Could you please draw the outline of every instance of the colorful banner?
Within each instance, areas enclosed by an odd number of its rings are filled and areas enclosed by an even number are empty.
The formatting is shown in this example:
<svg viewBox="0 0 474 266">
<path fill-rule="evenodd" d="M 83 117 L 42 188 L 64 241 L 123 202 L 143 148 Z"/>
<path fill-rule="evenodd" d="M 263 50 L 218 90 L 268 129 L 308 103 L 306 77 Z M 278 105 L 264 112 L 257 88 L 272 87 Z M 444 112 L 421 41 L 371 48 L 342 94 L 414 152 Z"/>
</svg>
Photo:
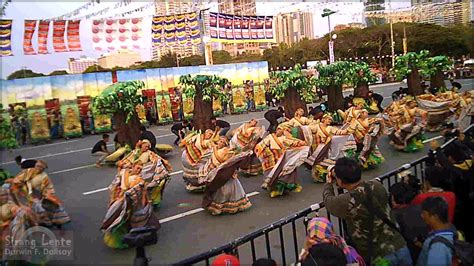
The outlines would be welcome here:
<svg viewBox="0 0 474 266">
<path fill-rule="evenodd" d="M 244 16 L 227 14 L 217 13 L 211 13 L 210 14 L 210 27 L 209 25 L 210 36 L 213 41 L 222 42 L 275 42 L 273 31 L 273 16 Z"/>
<path fill-rule="evenodd" d="M 12 56 L 11 39 L 12 24 L 12 20 L 0 20 L 0 57 L 7 56 Z"/>
<path fill-rule="evenodd" d="M 38 32 L 38 54 L 48 54 L 48 36 L 49 32 L 50 22 L 49 20 L 41 20 L 39 21 Z"/>
<path fill-rule="evenodd" d="M 57 20 L 53 22 L 53 47 L 55 52 L 66 52 L 68 51 L 65 43 L 65 41 L 66 20 Z"/>
<path fill-rule="evenodd" d="M 201 43 L 201 40 L 199 24 L 197 13 L 193 12 L 193 13 L 178 14 L 166 16 L 154 16 L 152 20 L 152 42 L 154 46 L 160 46 L 164 45 L 168 46 L 183 45 L 196 45 Z"/>
<path fill-rule="evenodd" d="M 23 50 L 25 55 L 33 55 L 37 54 L 33 47 L 32 41 L 33 35 L 36 30 L 36 26 L 37 22 L 36 20 L 25 20 L 24 23 L 24 33 Z"/>
<path fill-rule="evenodd" d="M 159 123 L 168 123 L 173 121 L 171 107 L 171 103 L 170 96 L 168 91 L 162 91 L 158 93 L 157 92 L 156 98 L 158 113 Z"/>
<path fill-rule="evenodd" d="M 62 122 L 63 126 L 63 136 L 67 138 L 74 137 L 78 137 L 82 136 L 82 129 L 79 114 L 79 109 L 77 103 L 73 102 L 75 103 L 65 104 L 61 105 L 61 112 L 63 120 Z"/>
<path fill-rule="evenodd" d="M 75 51 L 82 51 L 80 40 L 80 26 L 81 20 L 70 20 L 68 21 L 67 30 L 67 40 L 68 50 L 72 52 Z"/>
<path fill-rule="evenodd" d="M 93 49 L 99 51 L 112 51 L 120 49 L 136 50 L 140 50 L 140 43 L 142 35 L 142 18 L 135 18 L 127 19 L 123 19 L 110 19 L 94 20 L 92 24 L 92 37 Z"/>
<path fill-rule="evenodd" d="M 36 143 L 48 141 L 50 140 L 50 133 L 48 125 L 46 111 L 44 107 L 40 108 L 28 109 L 28 119 L 30 124 L 31 142 Z"/>
</svg>

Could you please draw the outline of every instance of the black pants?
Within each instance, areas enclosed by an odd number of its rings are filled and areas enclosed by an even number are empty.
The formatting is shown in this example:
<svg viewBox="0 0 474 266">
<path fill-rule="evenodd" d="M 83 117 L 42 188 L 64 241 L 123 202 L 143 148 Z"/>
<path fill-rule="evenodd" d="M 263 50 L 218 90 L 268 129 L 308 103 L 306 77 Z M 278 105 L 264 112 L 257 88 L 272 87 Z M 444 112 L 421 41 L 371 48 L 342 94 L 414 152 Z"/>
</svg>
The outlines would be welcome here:
<svg viewBox="0 0 474 266">
<path fill-rule="evenodd" d="M 171 130 L 171 132 L 177 136 L 176 140 L 174 142 L 175 145 L 178 145 L 179 141 L 185 137 L 185 135 L 183 131 L 181 130 Z"/>
<path fill-rule="evenodd" d="M 268 129 L 266 130 L 270 133 L 274 133 L 276 130 L 279 124 L 277 120 L 275 119 L 270 119 L 266 118 L 267 121 L 269 121 L 270 125 Z"/>
</svg>

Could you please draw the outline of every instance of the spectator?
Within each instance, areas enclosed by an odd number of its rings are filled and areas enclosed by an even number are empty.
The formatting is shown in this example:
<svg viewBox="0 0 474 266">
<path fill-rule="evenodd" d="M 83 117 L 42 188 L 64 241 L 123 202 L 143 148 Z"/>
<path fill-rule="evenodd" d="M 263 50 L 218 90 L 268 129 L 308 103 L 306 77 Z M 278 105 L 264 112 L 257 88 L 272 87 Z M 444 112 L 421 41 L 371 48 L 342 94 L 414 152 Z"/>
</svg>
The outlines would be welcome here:
<svg viewBox="0 0 474 266">
<path fill-rule="evenodd" d="M 20 155 L 16 157 L 15 156 L 15 161 L 20 167 L 22 169 L 34 168 L 36 164 L 37 160 L 31 159 L 23 159 L 21 155 Z"/>
<path fill-rule="evenodd" d="M 301 265 L 304 266 L 343 266 L 347 265 L 345 256 L 342 250 L 338 247 L 334 245 L 330 244 L 322 243 L 323 244 L 318 244 L 310 248 L 308 256 L 302 261 Z"/>
<path fill-rule="evenodd" d="M 214 117 L 212 117 L 211 120 L 212 125 L 216 128 L 215 129 L 219 130 L 219 136 L 226 136 L 227 133 L 230 129 L 230 124 L 227 122 L 223 120 L 218 120 Z"/>
<path fill-rule="evenodd" d="M 93 156 L 100 156 L 96 163 L 96 167 L 101 167 L 102 164 L 106 157 L 110 154 L 107 148 L 107 143 L 109 140 L 109 135 L 107 134 L 103 134 L 102 139 L 103 140 L 98 141 L 93 147 L 92 151 L 91 152 Z"/>
<path fill-rule="evenodd" d="M 307 237 L 305 247 L 306 251 L 303 256 L 306 258 L 309 253 L 308 252 L 311 247 L 318 244 L 323 244 L 323 243 L 335 245 L 342 250 L 346 258 L 346 263 L 349 264 L 356 263 L 359 265 L 365 265 L 363 258 L 359 255 L 355 249 L 347 245 L 345 240 L 340 236 L 336 235 L 334 232 L 332 223 L 326 218 L 322 217 L 316 217 L 311 220 L 308 224 L 307 229 Z"/>
<path fill-rule="evenodd" d="M 445 170 L 437 168 L 427 168 L 425 171 L 425 181 L 423 184 L 423 193 L 419 194 L 413 199 L 412 204 L 415 205 L 419 205 L 423 203 L 423 201 L 430 197 L 439 196 L 444 198 L 448 204 L 449 208 L 449 220 L 451 223 L 454 219 L 454 216 L 456 204 L 456 197 L 454 193 L 449 191 L 444 191 L 443 187 L 443 179 L 447 178 L 448 174 Z"/>
<path fill-rule="evenodd" d="M 273 109 L 269 110 L 266 112 L 265 111 L 264 117 L 270 124 L 267 131 L 270 133 L 274 133 L 275 132 L 278 125 L 285 120 L 285 117 L 283 107 L 278 107 L 278 109 L 277 110 Z"/>
<path fill-rule="evenodd" d="M 323 201 L 329 213 L 344 220 L 347 224 L 348 236 L 369 266 L 376 258 L 383 258 L 389 261 L 393 265 L 412 265 L 412 260 L 406 243 L 394 224 L 390 219 L 387 192 L 381 183 L 375 180 L 367 181 L 361 181 L 361 168 L 357 161 L 347 158 L 341 158 L 336 161 L 334 168 L 330 169 L 330 173 L 324 188 L 323 195 Z M 334 180 L 340 188 L 346 189 L 348 193 L 341 194 L 336 196 L 334 191 L 333 182 Z"/>
<path fill-rule="evenodd" d="M 406 242 L 413 261 L 416 261 L 421 250 L 421 248 L 415 245 L 416 241 L 421 239 L 425 239 L 429 231 L 427 226 L 421 218 L 421 206 L 417 205 L 410 205 L 411 200 L 412 201 L 416 194 L 412 187 L 408 184 L 404 182 L 399 182 L 390 187 L 392 210 L 392 214 L 400 228 L 400 231 Z"/>
<path fill-rule="evenodd" d="M 189 124 L 188 121 L 184 120 L 183 121 L 175 123 L 173 125 L 171 128 L 171 132 L 177 136 L 177 137 L 174 142 L 174 146 L 175 144 L 177 146 L 179 143 L 185 136 L 186 135 L 184 131 L 187 126 L 191 131 L 192 127 L 190 122 Z"/>
<path fill-rule="evenodd" d="M 148 140 L 151 144 L 151 150 L 154 152 L 156 152 L 156 138 L 154 134 L 150 131 L 147 130 L 145 126 L 142 126 L 140 127 L 141 133 L 139 137 L 139 140 L 144 140 L 144 139 Z"/>
<path fill-rule="evenodd" d="M 222 254 L 218 256 L 217 256 L 215 260 L 213 261 L 211 265 L 214 266 L 240 266 L 240 263 L 238 259 L 234 256 L 226 254 Z"/>
<path fill-rule="evenodd" d="M 276 262 L 272 259 L 266 258 L 261 258 L 259 259 L 258 259 L 254 262 L 253 262 L 252 266 L 277 266 Z"/>
<path fill-rule="evenodd" d="M 28 135 L 28 128 L 29 128 L 27 120 L 23 117 L 21 117 L 20 120 L 21 131 L 22 139 L 22 143 L 25 144 L 26 144 Z"/>
<path fill-rule="evenodd" d="M 442 197 L 428 197 L 422 204 L 422 218 L 432 231 L 425 240 L 419 257 L 417 262 L 417 266 L 434 265 L 440 266 L 445 265 L 452 265 L 452 250 L 445 244 L 434 240 L 435 238 L 440 237 L 444 238 L 450 242 L 454 243 L 455 234 L 448 220 L 448 215 L 449 209 L 448 204 Z"/>
<path fill-rule="evenodd" d="M 457 137 L 459 137 L 460 133 L 459 129 L 455 128 L 453 123 L 449 122 L 451 123 L 446 123 L 444 124 L 445 128 L 443 129 L 441 133 L 444 138 L 445 138 L 444 143 L 448 142 L 451 139 Z"/>
</svg>

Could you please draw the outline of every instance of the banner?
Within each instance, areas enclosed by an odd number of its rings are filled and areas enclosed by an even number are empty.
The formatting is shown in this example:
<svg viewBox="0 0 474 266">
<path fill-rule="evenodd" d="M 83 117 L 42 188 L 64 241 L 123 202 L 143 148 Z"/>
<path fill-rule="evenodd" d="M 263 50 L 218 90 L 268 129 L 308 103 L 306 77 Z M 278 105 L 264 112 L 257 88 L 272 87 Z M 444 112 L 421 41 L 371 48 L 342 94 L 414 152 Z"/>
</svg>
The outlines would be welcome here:
<svg viewBox="0 0 474 266">
<path fill-rule="evenodd" d="M 33 55 L 37 54 L 33 47 L 32 40 L 33 35 L 36 30 L 36 25 L 37 21 L 35 20 L 25 20 L 24 23 L 24 33 L 23 50 L 25 55 Z"/>
<path fill-rule="evenodd" d="M 135 18 L 127 19 L 110 19 L 94 20 L 92 27 L 92 37 L 93 49 L 99 51 L 112 51 L 120 49 L 140 50 L 140 42 L 142 35 L 142 18 Z"/>
<path fill-rule="evenodd" d="M 81 47 L 80 38 L 80 24 L 81 20 L 70 20 L 68 21 L 67 30 L 67 40 L 68 50 L 72 52 L 73 51 L 82 51 Z"/>
<path fill-rule="evenodd" d="M 12 21 L 13 20 L 0 20 L 0 57 L 14 55 L 12 54 L 11 41 Z"/>
<path fill-rule="evenodd" d="M 50 22 L 49 20 L 41 20 L 39 21 L 38 32 L 38 54 L 48 54 L 48 36 L 49 32 Z"/>
<path fill-rule="evenodd" d="M 152 42 L 154 46 L 160 46 L 167 45 L 165 46 L 186 45 L 197 45 L 201 43 L 201 37 L 197 13 L 193 12 L 193 13 L 178 14 L 165 16 L 154 16 L 152 20 Z"/>
<path fill-rule="evenodd" d="M 209 25 L 210 36 L 213 41 L 222 42 L 275 42 L 273 31 L 273 16 L 245 16 L 217 13 L 210 12 L 210 27 Z"/>
<path fill-rule="evenodd" d="M 55 52 L 68 52 L 67 48 L 65 44 L 65 38 L 66 20 L 58 20 L 53 22 L 53 47 Z"/>
</svg>

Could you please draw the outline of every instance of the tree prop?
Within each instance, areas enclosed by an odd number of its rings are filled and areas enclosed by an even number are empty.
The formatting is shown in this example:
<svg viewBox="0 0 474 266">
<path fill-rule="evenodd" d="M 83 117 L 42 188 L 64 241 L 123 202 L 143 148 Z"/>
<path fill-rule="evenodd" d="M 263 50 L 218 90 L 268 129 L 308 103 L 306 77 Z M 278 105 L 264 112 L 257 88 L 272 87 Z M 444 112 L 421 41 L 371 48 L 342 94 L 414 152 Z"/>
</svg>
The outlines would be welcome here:
<svg viewBox="0 0 474 266">
<path fill-rule="evenodd" d="M 328 97 L 328 107 L 329 111 L 334 112 L 339 109 L 343 109 L 343 99 L 342 88 L 343 84 L 347 84 L 351 83 L 355 80 L 351 75 L 356 70 L 350 70 L 354 67 L 353 63 L 346 61 L 340 61 L 329 65 L 318 65 L 316 68 L 319 74 L 317 81 L 317 86 L 326 90 Z"/>
<path fill-rule="evenodd" d="M 217 99 L 223 102 L 228 101 L 227 96 L 223 91 L 224 85 L 228 83 L 227 79 L 219 77 L 215 75 L 197 75 L 193 77 L 190 75 L 184 75 L 179 77 L 179 84 L 183 86 L 183 91 L 187 98 L 194 98 L 193 124 L 195 129 L 200 130 L 204 130 L 213 128 L 210 119 L 213 115 L 213 99 Z"/>
<path fill-rule="evenodd" d="M 286 71 L 275 73 L 274 77 L 277 81 L 275 86 L 270 90 L 276 99 L 281 99 L 287 116 L 293 117 L 297 109 L 302 108 L 305 112 L 307 114 L 306 102 L 313 102 L 316 94 L 313 90 L 316 84 L 315 79 L 311 76 L 303 72 L 300 65 L 296 65 L 293 69 Z"/>
<path fill-rule="evenodd" d="M 140 122 L 136 110 L 136 106 L 142 103 L 142 97 L 138 92 L 145 87 L 144 81 L 129 81 L 123 82 L 116 83 L 106 88 L 99 96 L 94 99 L 93 106 L 100 114 L 112 114 L 115 122 L 119 142 L 128 144 L 132 147 L 134 147 L 139 138 L 140 132 Z"/>
<path fill-rule="evenodd" d="M 7 120 L 2 117 L 0 117 L 0 149 L 6 149 L 4 148 L 11 149 L 16 148 L 18 144 L 17 143 L 15 136 L 15 134 L 11 125 L 8 120 Z"/>
<path fill-rule="evenodd" d="M 13 177 L 9 172 L 3 169 L 0 169 L 0 186 L 2 186 L 7 179 Z"/>
<path fill-rule="evenodd" d="M 353 62 L 349 68 L 349 75 L 351 79 L 351 83 L 354 88 L 354 97 L 360 97 L 366 99 L 368 98 L 369 84 L 377 81 L 377 77 L 373 74 L 368 64 L 364 62 Z"/>
<path fill-rule="evenodd" d="M 405 55 L 397 57 L 395 61 L 395 65 L 393 71 L 399 81 L 407 77 L 408 93 L 411 95 L 416 96 L 424 93 L 423 89 L 421 86 L 421 74 L 426 73 L 426 69 L 428 68 L 428 59 L 429 51 L 423 50 L 418 53 L 410 52 Z"/>
<path fill-rule="evenodd" d="M 422 70 L 423 74 L 430 77 L 430 88 L 440 90 L 447 89 L 444 80 L 444 71 L 449 70 L 453 63 L 447 56 L 436 56 L 428 59 L 426 66 L 426 68 Z"/>
</svg>

